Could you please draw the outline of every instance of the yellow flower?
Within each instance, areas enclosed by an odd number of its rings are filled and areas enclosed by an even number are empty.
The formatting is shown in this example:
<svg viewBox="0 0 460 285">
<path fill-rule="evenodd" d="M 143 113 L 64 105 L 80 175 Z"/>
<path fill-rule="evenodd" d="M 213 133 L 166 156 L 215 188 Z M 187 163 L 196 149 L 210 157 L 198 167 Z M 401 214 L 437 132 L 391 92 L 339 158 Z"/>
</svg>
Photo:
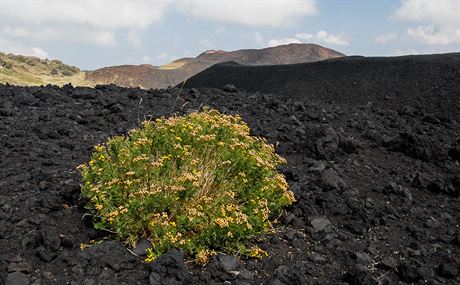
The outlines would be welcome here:
<svg viewBox="0 0 460 285">
<path fill-rule="evenodd" d="M 219 227 L 224 228 L 229 226 L 229 224 L 227 220 L 226 219 L 218 218 L 215 221 L 215 222 Z"/>
<path fill-rule="evenodd" d="M 94 147 L 96 151 L 100 152 L 104 150 L 104 147 L 100 144 L 99 144 Z"/>
<path fill-rule="evenodd" d="M 251 248 L 250 252 L 250 256 L 258 258 L 262 258 L 263 255 L 268 256 L 268 253 L 265 251 L 256 246 L 255 246 Z"/>
<path fill-rule="evenodd" d="M 208 250 L 200 250 L 197 255 L 197 262 L 201 264 L 204 264 L 208 262 L 209 256 L 212 253 Z"/>
</svg>

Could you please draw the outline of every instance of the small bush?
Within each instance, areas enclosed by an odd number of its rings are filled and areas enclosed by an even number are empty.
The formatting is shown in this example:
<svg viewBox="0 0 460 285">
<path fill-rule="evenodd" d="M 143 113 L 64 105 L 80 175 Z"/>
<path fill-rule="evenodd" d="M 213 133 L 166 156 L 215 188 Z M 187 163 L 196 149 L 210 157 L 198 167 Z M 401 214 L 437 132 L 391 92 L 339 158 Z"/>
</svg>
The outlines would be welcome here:
<svg viewBox="0 0 460 285">
<path fill-rule="evenodd" d="M 11 62 L 5 62 L 3 66 L 7 69 L 12 69 L 13 67 L 13 63 Z"/>
<path fill-rule="evenodd" d="M 141 238 L 148 238 L 154 246 L 147 256 L 151 261 L 171 248 L 183 248 L 189 257 L 200 263 L 204 263 L 213 251 L 239 252 L 257 255 L 261 252 L 258 248 L 250 248 L 246 243 L 256 235 L 270 230 L 272 226 L 269 217 L 280 212 L 283 207 L 292 203 L 294 198 L 283 176 L 277 172 L 276 167 L 285 162 L 263 138 L 250 136 L 248 127 L 239 116 L 224 115 L 215 110 L 206 110 L 183 116 L 158 119 L 154 122 L 144 122 L 141 129 L 132 130 L 127 137 L 119 136 L 109 139 L 105 144 L 96 146 L 89 163 L 79 167 L 83 177 L 82 194 L 89 199 L 91 207 L 97 210 L 100 220 L 95 223 L 97 228 L 114 230 L 119 238 L 133 244 Z"/>
</svg>

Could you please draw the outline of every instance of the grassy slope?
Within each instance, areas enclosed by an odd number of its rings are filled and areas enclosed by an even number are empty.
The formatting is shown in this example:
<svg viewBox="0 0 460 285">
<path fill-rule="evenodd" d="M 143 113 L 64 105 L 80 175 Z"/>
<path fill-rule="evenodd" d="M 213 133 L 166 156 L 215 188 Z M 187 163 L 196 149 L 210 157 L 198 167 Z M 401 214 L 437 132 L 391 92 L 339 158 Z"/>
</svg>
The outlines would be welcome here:
<svg viewBox="0 0 460 285">
<path fill-rule="evenodd" d="M 23 56 L 3 53 L 0 52 L 0 84 L 11 83 L 9 84 L 28 86 L 52 84 L 61 86 L 68 83 L 71 83 L 76 86 L 92 86 L 93 84 L 85 79 L 86 75 L 85 72 L 80 71 L 77 67 L 66 65 L 60 61 L 56 60 L 41 59 L 34 57 Z"/>
</svg>

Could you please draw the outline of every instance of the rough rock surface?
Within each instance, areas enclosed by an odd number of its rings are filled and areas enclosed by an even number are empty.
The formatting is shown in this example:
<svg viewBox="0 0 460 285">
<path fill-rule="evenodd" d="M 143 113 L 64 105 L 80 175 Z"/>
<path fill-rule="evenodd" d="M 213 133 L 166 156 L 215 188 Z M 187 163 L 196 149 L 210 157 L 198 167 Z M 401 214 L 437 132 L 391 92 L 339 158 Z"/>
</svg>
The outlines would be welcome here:
<svg viewBox="0 0 460 285">
<path fill-rule="evenodd" d="M 448 119 L 413 107 L 377 107 L 370 104 L 344 104 L 305 99 L 291 99 L 288 94 L 272 95 L 240 91 L 229 95 L 220 89 L 178 89 L 154 90 L 124 89 L 108 85 L 93 89 L 51 86 L 27 88 L 0 85 L 0 284 L 118 284 L 160 284 L 157 280 L 170 280 L 170 284 L 360 284 L 459 284 L 460 244 L 460 169 L 457 150 L 460 146 L 460 118 L 453 115 Z M 278 233 L 253 241 L 270 255 L 262 260 L 219 255 L 204 267 L 191 264 L 184 265 L 180 252 L 172 251 L 152 264 L 146 264 L 109 233 L 95 230 L 92 225 L 92 218 L 79 197 L 80 178 L 75 168 L 88 160 L 93 146 L 114 135 L 125 134 L 144 120 L 197 109 L 203 106 L 210 106 L 226 113 L 239 113 L 250 126 L 253 134 L 266 137 L 289 162 L 281 168 L 297 200 L 278 220 Z M 82 250 L 80 244 L 88 244 L 92 239 L 98 242 Z"/>
</svg>

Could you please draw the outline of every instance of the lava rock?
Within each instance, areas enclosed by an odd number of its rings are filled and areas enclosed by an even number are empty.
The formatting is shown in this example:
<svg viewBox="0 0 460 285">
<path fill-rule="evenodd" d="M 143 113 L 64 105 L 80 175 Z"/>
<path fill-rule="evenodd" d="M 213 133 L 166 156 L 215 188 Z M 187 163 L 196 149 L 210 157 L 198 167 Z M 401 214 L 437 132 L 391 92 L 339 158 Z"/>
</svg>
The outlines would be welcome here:
<svg viewBox="0 0 460 285">
<path fill-rule="evenodd" d="M 235 85 L 231 84 L 227 84 L 223 86 L 222 89 L 224 91 L 230 93 L 236 93 L 237 91 L 237 89 Z"/>
<path fill-rule="evenodd" d="M 358 153 L 359 150 L 363 148 L 363 146 L 362 142 L 357 139 L 349 137 L 340 137 L 339 148 L 344 152 L 349 154 Z"/>
<path fill-rule="evenodd" d="M 109 240 L 89 247 L 82 252 L 84 257 L 92 264 L 100 264 L 103 266 L 107 266 L 111 268 L 116 271 L 120 271 L 122 269 L 127 267 L 131 267 L 137 265 L 133 262 L 139 261 L 136 257 L 130 253 L 128 251 L 122 243 L 118 241 L 113 241 Z"/>
<path fill-rule="evenodd" d="M 14 113 L 14 107 L 12 103 L 10 102 L 6 102 L 2 105 L 4 106 L 0 108 L 0 116 L 12 116 Z"/>
<path fill-rule="evenodd" d="M 341 189 L 345 187 L 345 183 L 344 182 L 339 176 L 335 170 L 331 168 L 328 168 L 321 172 L 321 186 L 322 186 L 324 190 L 334 190 Z"/>
<path fill-rule="evenodd" d="M 459 192 L 460 194 L 460 175 L 456 176 L 451 179 L 451 182 L 457 193 L 457 195 L 456 195 L 457 197 Z"/>
<path fill-rule="evenodd" d="M 324 130 L 324 135 L 318 139 L 317 138 L 316 145 L 317 151 L 320 156 L 321 157 L 329 160 L 334 158 L 337 152 L 339 145 L 339 137 L 335 131 L 331 128 L 326 128 L 328 129 Z"/>
<path fill-rule="evenodd" d="M 318 264 L 322 264 L 326 262 L 326 258 L 320 254 L 318 253 L 314 252 L 310 254 L 308 258 L 309 258 L 309 260 L 313 262 Z"/>
<path fill-rule="evenodd" d="M 373 279 L 371 274 L 367 269 L 367 268 L 361 265 L 356 264 L 356 265 L 351 268 L 343 277 L 343 281 L 347 282 L 351 285 L 377 285 L 378 283 Z"/>
<path fill-rule="evenodd" d="M 123 108 L 121 105 L 122 104 L 117 103 L 109 107 L 110 112 L 113 114 L 119 113 L 123 112 L 124 109 Z"/>
<path fill-rule="evenodd" d="M 46 262 L 50 262 L 55 256 L 55 254 L 43 246 L 41 246 L 36 249 L 36 255 L 42 259 L 42 260 Z"/>
<path fill-rule="evenodd" d="M 397 268 L 398 264 L 398 262 L 393 257 L 389 256 L 388 256 L 384 258 L 383 258 L 380 263 L 380 266 L 384 268 L 395 269 Z"/>
<path fill-rule="evenodd" d="M 293 103 L 294 109 L 297 111 L 305 111 L 306 109 L 306 108 L 303 102 L 301 101 L 297 101 Z"/>
<path fill-rule="evenodd" d="M 409 189 L 401 185 L 399 185 L 393 182 L 390 182 L 388 185 L 383 188 L 382 192 L 386 194 L 395 194 L 404 197 L 410 202 L 414 201 L 413 200 L 413 197 Z"/>
<path fill-rule="evenodd" d="M 456 277 L 458 274 L 458 266 L 460 265 L 453 263 L 442 263 L 439 267 L 438 271 L 439 275 L 443 276 L 443 277 L 451 279 L 452 278 Z"/>
<path fill-rule="evenodd" d="M 302 271 L 297 268 L 295 267 L 297 266 L 291 266 L 289 267 L 284 265 L 280 265 L 275 271 L 274 275 L 275 279 L 274 280 L 270 282 L 270 284 L 275 285 L 282 285 L 284 284 L 289 285 L 287 284 L 298 285 L 305 284 L 305 278 L 302 273 Z"/>
<path fill-rule="evenodd" d="M 133 250 L 133 252 L 137 255 L 142 257 L 146 257 L 147 255 L 147 249 L 151 248 L 153 247 L 150 241 L 146 239 L 140 239 L 136 244 L 136 245 Z"/>
<path fill-rule="evenodd" d="M 46 248 L 51 250 L 54 251 L 58 251 L 61 246 L 61 239 L 58 233 L 57 232 L 56 228 L 47 226 L 41 229 L 40 233 L 43 240 L 43 243 Z"/>
<path fill-rule="evenodd" d="M 407 282 L 414 282 L 418 281 L 422 277 L 420 273 L 417 268 L 417 267 L 411 265 L 405 264 L 403 264 L 398 267 L 398 275 L 401 280 Z"/>
<path fill-rule="evenodd" d="M 281 166 L 278 168 L 288 181 L 298 182 L 299 180 L 299 175 L 293 171 L 294 170 L 288 168 L 284 166 Z"/>
<path fill-rule="evenodd" d="M 311 225 L 313 228 L 315 232 L 325 231 L 328 230 L 329 227 L 330 229 L 331 223 L 328 219 L 324 218 L 317 218 L 311 221 Z"/>
<path fill-rule="evenodd" d="M 448 153 L 448 154 L 451 158 L 455 160 L 460 161 L 460 146 L 455 146 L 451 147 Z"/>
<path fill-rule="evenodd" d="M 313 219 L 310 223 L 311 227 L 307 227 L 307 231 L 312 239 L 315 240 L 320 240 L 324 238 L 327 234 L 331 232 L 332 228 L 331 222 L 328 219 L 324 218 L 315 218 L 317 219 Z"/>
<path fill-rule="evenodd" d="M 29 250 L 33 249 L 37 247 L 37 237 L 38 233 L 34 232 L 24 237 L 22 241 L 21 242 L 22 248 L 25 250 Z"/>
<path fill-rule="evenodd" d="M 13 258 L 8 266 L 8 272 L 17 272 L 30 273 L 32 270 L 32 268 L 30 264 L 20 256 L 17 256 Z"/>
<path fill-rule="evenodd" d="M 239 262 L 237 257 L 233 255 L 218 254 L 217 257 L 218 262 L 221 268 L 225 270 L 228 274 L 229 273 L 233 271 L 236 271 L 239 266 Z"/>
<path fill-rule="evenodd" d="M 425 115 L 422 119 L 423 122 L 425 122 L 429 123 L 434 124 L 436 125 L 441 123 L 441 121 L 437 118 L 431 115 Z"/>
<path fill-rule="evenodd" d="M 322 218 L 319 218 L 312 220 L 310 223 L 313 228 L 315 231 L 316 232 L 324 231 L 328 229 L 331 225 L 331 223 L 328 219 Z"/>
<path fill-rule="evenodd" d="M 183 251 L 172 249 L 165 254 L 161 256 L 153 262 L 149 264 L 150 271 L 149 278 L 150 285 L 174 285 L 185 284 L 188 276 L 188 269 L 184 261 L 184 255 Z"/>
<path fill-rule="evenodd" d="M 356 253 L 356 262 L 359 264 L 365 265 L 366 266 L 371 264 L 372 263 L 372 259 L 370 255 L 366 253 L 362 252 L 360 253 Z"/>
<path fill-rule="evenodd" d="M 253 275 L 250 271 L 246 270 L 241 270 L 238 274 L 238 279 L 246 281 L 252 281 L 253 279 Z"/>
<path fill-rule="evenodd" d="M 27 275 L 21 272 L 12 272 L 14 273 L 9 273 L 5 281 L 5 285 L 29 285 Z"/>
<path fill-rule="evenodd" d="M 314 161 L 312 165 L 309 169 L 311 172 L 321 172 L 326 169 L 326 164 L 322 161 Z"/>
</svg>

